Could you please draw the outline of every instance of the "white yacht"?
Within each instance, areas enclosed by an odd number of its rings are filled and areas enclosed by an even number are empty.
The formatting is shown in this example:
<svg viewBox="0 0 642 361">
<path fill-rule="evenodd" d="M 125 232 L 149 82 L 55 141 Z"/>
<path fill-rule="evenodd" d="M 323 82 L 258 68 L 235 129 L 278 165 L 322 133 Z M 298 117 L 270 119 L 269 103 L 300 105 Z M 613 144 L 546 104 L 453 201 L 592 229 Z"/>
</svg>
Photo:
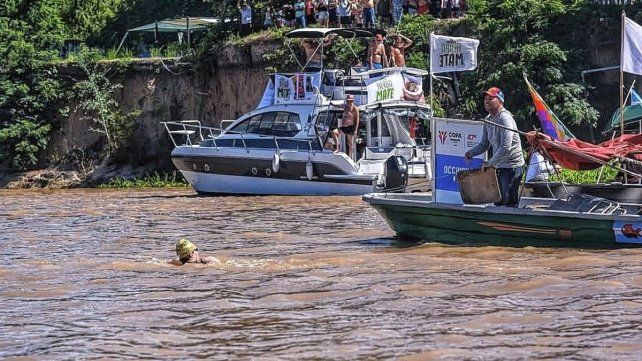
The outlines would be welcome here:
<svg viewBox="0 0 642 361">
<path fill-rule="evenodd" d="M 427 127 L 431 113 L 430 108 L 415 98 L 404 100 L 404 75 L 414 80 L 424 72 L 418 69 L 393 68 L 366 72 L 352 71 L 347 75 L 333 70 L 305 71 L 294 74 L 272 74 L 258 107 L 242 116 L 223 130 L 204 126 L 197 121 L 164 122 L 175 147 L 171 154 L 174 164 L 199 194 L 349 195 L 360 195 L 372 192 L 426 190 L 430 183 L 430 132 Z M 338 127 L 343 109 L 345 95 L 359 91 L 360 126 L 355 144 L 349 145 L 341 136 L 339 152 L 327 148 L 330 130 Z M 340 29 L 298 29 L 291 32 L 290 37 L 325 37 L 333 33 L 345 38 L 366 34 L 366 30 Z M 384 87 L 375 83 L 391 86 L 390 90 L 385 90 L 388 100 L 372 92 Z M 356 150 L 352 159 L 345 152 L 348 146 Z"/>
</svg>

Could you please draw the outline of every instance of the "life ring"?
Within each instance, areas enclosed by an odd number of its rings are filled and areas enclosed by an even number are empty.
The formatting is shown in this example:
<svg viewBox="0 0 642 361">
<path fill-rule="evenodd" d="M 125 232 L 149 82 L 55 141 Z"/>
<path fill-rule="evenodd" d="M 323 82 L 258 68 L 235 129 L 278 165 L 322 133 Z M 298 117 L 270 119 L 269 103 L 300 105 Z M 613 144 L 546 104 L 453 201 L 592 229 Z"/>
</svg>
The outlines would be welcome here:
<svg viewBox="0 0 642 361">
<path fill-rule="evenodd" d="M 274 173 L 278 173 L 280 168 L 280 162 L 281 158 L 278 152 L 275 152 L 272 161 L 272 170 Z"/>
</svg>

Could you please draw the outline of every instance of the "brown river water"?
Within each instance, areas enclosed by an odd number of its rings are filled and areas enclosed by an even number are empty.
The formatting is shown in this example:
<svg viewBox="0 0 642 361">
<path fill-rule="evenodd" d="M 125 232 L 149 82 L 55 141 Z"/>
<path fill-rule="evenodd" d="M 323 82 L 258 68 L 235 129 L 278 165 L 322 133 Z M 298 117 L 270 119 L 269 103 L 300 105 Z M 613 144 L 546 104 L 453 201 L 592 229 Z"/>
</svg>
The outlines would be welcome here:
<svg viewBox="0 0 642 361">
<path fill-rule="evenodd" d="M 241 359 L 343 359 L 347 360 L 508 359 L 642 359 L 642 249 L 592 250 L 540 248 L 466 247 L 396 242 L 386 222 L 358 197 L 199 197 L 190 189 L 157 189 L 153 190 L 100 190 L 0 191 L 0 359 L 131 359 L 204 358 L 216 360 Z M 202 254 L 218 257 L 218 262 L 208 265 L 169 266 L 165 261 L 171 259 L 175 242 L 184 236 L 197 244 Z"/>
</svg>

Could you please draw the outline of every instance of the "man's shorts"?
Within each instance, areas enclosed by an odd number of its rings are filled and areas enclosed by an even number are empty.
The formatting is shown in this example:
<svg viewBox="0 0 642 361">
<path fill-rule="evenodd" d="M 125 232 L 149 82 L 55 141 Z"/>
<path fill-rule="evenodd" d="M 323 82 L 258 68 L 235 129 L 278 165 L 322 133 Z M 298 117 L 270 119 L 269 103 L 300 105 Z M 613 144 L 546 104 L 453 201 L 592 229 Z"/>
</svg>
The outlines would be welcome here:
<svg viewBox="0 0 642 361">
<path fill-rule="evenodd" d="M 355 126 L 353 125 L 349 125 L 351 126 L 343 126 L 339 127 L 339 130 L 345 134 L 353 134 L 355 129 Z"/>
<path fill-rule="evenodd" d="M 318 14 L 318 20 L 323 20 L 328 19 L 329 16 L 327 11 L 320 11 Z"/>
</svg>

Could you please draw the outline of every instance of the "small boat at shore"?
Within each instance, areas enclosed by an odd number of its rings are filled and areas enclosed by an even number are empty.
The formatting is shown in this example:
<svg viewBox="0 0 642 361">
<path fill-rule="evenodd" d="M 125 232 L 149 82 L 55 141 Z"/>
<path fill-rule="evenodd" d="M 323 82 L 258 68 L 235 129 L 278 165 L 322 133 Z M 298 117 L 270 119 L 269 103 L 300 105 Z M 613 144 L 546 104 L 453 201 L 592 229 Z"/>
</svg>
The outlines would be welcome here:
<svg viewBox="0 0 642 361">
<path fill-rule="evenodd" d="M 642 247 L 642 204 L 625 204 L 601 198 L 584 195 L 573 195 L 566 199 L 522 198 L 518 208 L 496 206 L 491 204 L 478 205 L 462 204 L 450 204 L 433 201 L 431 194 L 402 194 L 377 193 L 364 195 L 362 199 L 376 209 L 386 220 L 399 237 L 417 240 L 433 241 L 451 244 L 474 245 L 529 246 L 554 246 L 588 248 Z"/>
</svg>

